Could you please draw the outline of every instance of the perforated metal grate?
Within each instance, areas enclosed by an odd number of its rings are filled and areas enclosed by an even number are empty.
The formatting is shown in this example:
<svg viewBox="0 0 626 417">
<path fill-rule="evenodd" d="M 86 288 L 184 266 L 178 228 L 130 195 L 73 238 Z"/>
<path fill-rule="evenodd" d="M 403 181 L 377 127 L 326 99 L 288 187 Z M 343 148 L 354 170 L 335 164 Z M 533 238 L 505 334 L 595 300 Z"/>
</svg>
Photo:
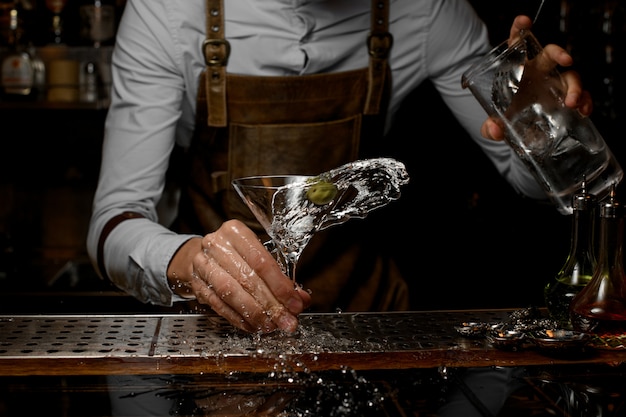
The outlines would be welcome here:
<svg viewBox="0 0 626 417">
<path fill-rule="evenodd" d="M 0 316 L 0 358 L 15 357 L 98 357 L 174 356 L 251 355 L 263 350 L 275 350 L 292 353 L 347 352 L 364 352 L 418 350 L 429 348 L 447 348 L 458 343 L 459 338 L 453 328 L 462 318 L 457 314 L 371 313 L 345 314 L 312 314 L 300 316 L 300 330 L 295 335 L 248 335 L 237 331 L 221 317 L 196 314 L 191 315 L 72 316 Z M 471 312 L 464 321 L 500 321 L 507 317 L 507 312 L 492 312 Z"/>
</svg>

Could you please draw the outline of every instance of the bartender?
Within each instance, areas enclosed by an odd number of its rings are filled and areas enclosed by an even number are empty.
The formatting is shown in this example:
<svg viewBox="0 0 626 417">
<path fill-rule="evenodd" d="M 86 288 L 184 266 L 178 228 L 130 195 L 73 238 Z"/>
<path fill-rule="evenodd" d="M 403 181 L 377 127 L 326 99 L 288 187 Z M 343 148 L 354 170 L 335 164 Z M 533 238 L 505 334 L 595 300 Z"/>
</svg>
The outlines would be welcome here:
<svg viewBox="0 0 626 417">
<path fill-rule="evenodd" d="M 101 168 L 88 235 L 88 252 L 100 275 L 142 302 L 162 306 L 191 300 L 211 308 L 234 326 L 247 332 L 295 331 L 302 311 L 385 311 L 409 309 L 410 303 L 406 282 L 389 253 L 383 231 L 355 220 L 317 234 L 306 248 L 298 266 L 298 284 L 296 288 L 259 240 L 261 230 L 230 187 L 230 181 L 240 176 L 281 173 L 314 175 L 352 160 L 376 156 L 403 100 L 424 81 L 430 80 L 456 118 L 516 192 L 536 199 L 546 199 L 542 190 L 502 138 L 502 133 L 468 91 L 461 88 L 461 75 L 490 49 L 486 28 L 466 0 L 437 0 L 309 1 L 129 0 L 121 20 L 112 59 L 112 96 L 106 123 Z M 565 104 L 589 115 L 592 103 L 574 72 L 564 73 L 569 86 Z M 544 48 L 557 65 L 571 66 L 571 56 L 554 44 Z M 511 26 L 511 38 L 532 24 L 527 16 L 518 16 Z M 444 135 L 419 140 L 447 140 Z"/>
</svg>

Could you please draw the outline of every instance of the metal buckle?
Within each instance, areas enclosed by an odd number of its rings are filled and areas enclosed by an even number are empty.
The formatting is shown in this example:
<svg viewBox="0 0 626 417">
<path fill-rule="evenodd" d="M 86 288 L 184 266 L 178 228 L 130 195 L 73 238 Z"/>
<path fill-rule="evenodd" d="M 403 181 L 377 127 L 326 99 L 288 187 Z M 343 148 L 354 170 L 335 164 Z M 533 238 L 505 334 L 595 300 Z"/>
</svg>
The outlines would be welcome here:
<svg viewBox="0 0 626 417">
<path fill-rule="evenodd" d="M 205 39 L 203 43 L 203 50 L 207 66 L 226 66 L 229 58 L 230 52 L 230 44 L 227 40 L 223 39 Z M 212 47 L 217 49 L 223 46 L 225 50 L 224 56 L 220 57 L 215 54 L 211 54 L 211 58 L 209 58 L 208 47 Z"/>
<path fill-rule="evenodd" d="M 382 59 L 387 58 L 388 55 L 393 43 L 393 36 L 388 32 L 377 34 L 370 34 L 367 39 L 367 43 L 369 51 L 370 56 L 375 58 Z M 375 47 L 374 41 L 377 41 Z"/>
</svg>

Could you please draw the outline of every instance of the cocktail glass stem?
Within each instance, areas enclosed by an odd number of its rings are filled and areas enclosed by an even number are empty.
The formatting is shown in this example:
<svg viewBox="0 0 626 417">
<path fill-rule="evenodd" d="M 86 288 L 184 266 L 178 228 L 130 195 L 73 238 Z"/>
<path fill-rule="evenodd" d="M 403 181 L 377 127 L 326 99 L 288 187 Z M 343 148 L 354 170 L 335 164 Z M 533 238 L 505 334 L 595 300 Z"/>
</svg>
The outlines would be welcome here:
<svg viewBox="0 0 626 417">
<path fill-rule="evenodd" d="M 297 259 L 293 259 L 286 251 L 281 249 L 280 245 L 272 240 L 267 241 L 263 244 L 269 252 L 274 256 L 281 268 L 284 274 L 290 277 L 295 284 L 296 278 L 295 274 L 297 263 Z"/>
<path fill-rule="evenodd" d="M 300 254 L 306 245 L 316 226 L 316 222 L 308 217 L 306 194 L 306 180 L 311 177 L 296 175 L 272 175 L 241 178 L 233 180 L 232 185 L 259 223 L 265 230 L 271 241 L 264 244 L 280 265 L 284 273 L 295 282 L 296 264 Z"/>
</svg>

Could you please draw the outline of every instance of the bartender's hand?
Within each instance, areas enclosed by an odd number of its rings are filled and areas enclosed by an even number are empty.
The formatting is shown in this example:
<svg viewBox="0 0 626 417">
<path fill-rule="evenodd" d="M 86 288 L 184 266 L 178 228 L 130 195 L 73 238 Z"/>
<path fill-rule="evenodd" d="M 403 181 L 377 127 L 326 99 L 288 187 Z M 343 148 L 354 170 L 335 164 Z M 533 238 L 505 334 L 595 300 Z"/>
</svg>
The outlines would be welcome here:
<svg viewBox="0 0 626 417">
<path fill-rule="evenodd" d="M 579 75 L 576 71 L 571 70 L 562 72 L 563 81 L 567 84 L 567 92 L 565 100 L 565 105 L 572 108 L 576 108 L 581 114 L 586 116 L 591 114 L 593 107 L 592 99 L 588 91 L 582 89 L 582 83 Z M 554 66 L 559 65 L 563 67 L 572 66 L 573 60 L 569 53 L 559 46 L 554 44 L 549 44 L 544 46 L 544 52 L 547 58 L 553 61 Z M 502 129 L 494 118 L 489 118 L 483 124 L 481 128 L 481 134 L 486 138 L 496 140 L 501 140 L 505 137 Z M 510 31 L 509 43 L 514 42 L 519 36 L 520 31 L 524 29 L 530 29 L 532 25 L 532 20 L 527 16 L 520 15 L 515 18 Z"/>
<path fill-rule="evenodd" d="M 184 244 L 178 251 L 168 266 L 167 276 L 173 291 L 184 297 L 194 297 L 199 302 L 207 305 L 233 325 L 245 331 L 265 333 L 280 330 L 292 333 L 297 329 L 298 323 L 297 316 L 310 305 L 311 297 L 307 292 L 299 288 L 294 288 L 294 284 L 290 278 L 283 274 L 277 262 L 261 243 L 255 233 L 238 220 L 231 220 L 224 223 L 216 232 L 208 234 L 202 238 L 194 238 Z"/>
</svg>

